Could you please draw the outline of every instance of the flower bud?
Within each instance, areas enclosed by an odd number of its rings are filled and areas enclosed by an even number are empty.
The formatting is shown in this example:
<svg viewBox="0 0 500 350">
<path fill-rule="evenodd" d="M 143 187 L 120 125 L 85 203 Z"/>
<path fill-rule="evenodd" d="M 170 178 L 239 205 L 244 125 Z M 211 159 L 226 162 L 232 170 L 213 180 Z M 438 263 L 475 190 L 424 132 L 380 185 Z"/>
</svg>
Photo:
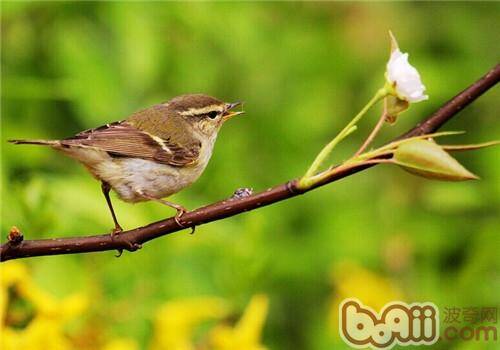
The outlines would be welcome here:
<svg viewBox="0 0 500 350">
<path fill-rule="evenodd" d="M 416 175 L 432 179 L 448 181 L 461 181 L 475 179 L 479 178 L 467 170 L 455 159 L 442 149 L 439 145 L 432 141 L 423 139 L 412 139 L 400 144 L 394 153 L 394 160 L 396 164 L 400 166 L 405 170 Z"/>
<path fill-rule="evenodd" d="M 389 94 L 385 99 L 384 104 L 385 102 L 385 121 L 391 124 L 395 123 L 399 114 L 403 112 L 409 108 L 409 102 L 405 100 L 400 99 Z"/>
</svg>

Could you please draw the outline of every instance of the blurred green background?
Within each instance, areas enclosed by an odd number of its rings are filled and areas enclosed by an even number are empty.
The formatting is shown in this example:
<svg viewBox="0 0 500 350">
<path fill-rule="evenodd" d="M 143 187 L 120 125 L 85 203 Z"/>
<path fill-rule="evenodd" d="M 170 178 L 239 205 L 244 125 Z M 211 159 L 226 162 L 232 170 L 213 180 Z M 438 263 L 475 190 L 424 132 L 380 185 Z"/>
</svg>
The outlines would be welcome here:
<svg viewBox="0 0 500 350">
<path fill-rule="evenodd" d="M 500 3 L 263 3 L 3 2 L 1 24 L 2 238 L 14 224 L 30 239 L 103 233 L 113 226 L 98 183 L 77 163 L 47 148 L 9 145 L 7 138 L 64 138 L 82 130 L 120 119 L 135 111 L 184 93 L 202 92 L 228 101 L 245 100 L 245 117 L 236 119 L 222 129 L 209 167 L 196 184 L 171 199 L 192 209 L 229 196 L 238 187 L 251 187 L 258 191 L 301 175 L 321 147 L 350 119 L 382 83 L 389 50 L 387 30 L 393 30 L 403 51 L 410 52 L 410 62 L 418 68 L 431 99 L 413 106 L 394 126 L 386 126 L 378 143 L 402 133 L 495 65 L 498 59 Z M 140 348 L 147 348 L 154 336 L 154 312 L 168 301 L 203 296 L 222 297 L 233 309 L 226 323 L 237 321 L 253 295 L 260 293 L 269 297 L 269 309 L 260 343 L 271 349 L 347 349 L 335 327 L 335 300 L 356 295 L 382 305 L 396 295 L 406 302 L 431 301 L 441 307 L 499 306 L 500 165 L 498 147 L 460 155 L 456 157 L 483 180 L 463 183 L 432 182 L 412 176 L 391 166 L 380 166 L 294 199 L 198 228 L 194 236 L 188 230 L 150 242 L 142 250 L 115 258 L 114 252 L 36 258 L 23 260 L 37 286 L 56 298 L 82 292 L 90 301 L 85 311 L 65 328 L 69 338 L 86 338 L 77 347 L 95 349 L 111 339 L 128 338 Z M 499 138 L 498 115 L 500 96 L 498 88 L 491 90 L 446 126 L 445 130 L 467 130 L 468 134 L 442 140 L 446 143 L 478 142 Z M 171 215 L 171 210 L 155 203 L 132 205 L 113 200 L 121 223 L 127 230 Z M 339 147 L 332 162 L 347 158 L 374 124 L 378 111 L 372 110 L 358 131 Z M 498 342 L 454 341 L 436 343 L 434 349 L 496 349 Z"/>
</svg>

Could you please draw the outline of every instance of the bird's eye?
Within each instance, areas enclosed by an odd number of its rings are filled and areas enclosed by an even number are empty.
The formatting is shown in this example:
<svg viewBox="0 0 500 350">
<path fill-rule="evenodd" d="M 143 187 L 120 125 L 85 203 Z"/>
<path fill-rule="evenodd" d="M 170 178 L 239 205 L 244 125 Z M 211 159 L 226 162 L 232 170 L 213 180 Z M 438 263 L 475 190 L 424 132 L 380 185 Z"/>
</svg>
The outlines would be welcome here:
<svg viewBox="0 0 500 350">
<path fill-rule="evenodd" d="M 211 119 L 213 119 L 217 118 L 218 114 L 219 113 L 215 111 L 211 111 L 213 112 L 208 113 L 208 117 Z"/>
</svg>

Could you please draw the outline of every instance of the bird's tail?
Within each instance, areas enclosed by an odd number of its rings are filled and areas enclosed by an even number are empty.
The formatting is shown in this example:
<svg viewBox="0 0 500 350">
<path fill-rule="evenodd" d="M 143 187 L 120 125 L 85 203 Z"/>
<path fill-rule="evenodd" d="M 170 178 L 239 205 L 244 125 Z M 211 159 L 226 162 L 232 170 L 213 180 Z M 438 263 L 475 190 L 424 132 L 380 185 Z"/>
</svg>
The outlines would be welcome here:
<svg viewBox="0 0 500 350">
<path fill-rule="evenodd" d="M 8 140 L 8 142 L 15 144 L 24 144 L 43 145 L 54 146 L 59 144 L 60 142 L 57 140 L 39 140 L 33 139 L 31 140 Z"/>
</svg>

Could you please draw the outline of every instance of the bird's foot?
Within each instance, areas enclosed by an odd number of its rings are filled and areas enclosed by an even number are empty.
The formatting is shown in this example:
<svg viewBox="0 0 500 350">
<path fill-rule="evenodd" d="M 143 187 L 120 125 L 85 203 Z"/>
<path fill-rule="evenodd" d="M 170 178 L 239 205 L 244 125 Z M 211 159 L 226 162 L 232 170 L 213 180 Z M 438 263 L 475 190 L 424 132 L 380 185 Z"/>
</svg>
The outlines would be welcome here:
<svg viewBox="0 0 500 350">
<path fill-rule="evenodd" d="M 183 227 L 181 228 L 186 228 L 186 227 L 180 220 L 181 216 L 188 212 L 187 209 L 182 206 L 178 205 L 177 206 L 179 207 L 176 207 L 177 212 L 174 218 L 174 219 L 178 226 Z M 190 234 L 194 234 L 195 230 L 195 226 L 191 226 L 191 230 Z"/>
<path fill-rule="evenodd" d="M 175 215 L 174 219 L 178 226 L 185 228 L 184 227 L 180 220 L 183 215 L 187 212 L 187 209 L 180 205 L 175 204 L 177 205 L 173 206 L 177 211 L 176 215 Z"/>
<path fill-rule="evenodd" d="M 151 200 L 153 200 L 168 206 L 172 208 L 176 209 L 177 212 L 175 216 L 174 215 L 174 220 L 179 227 L 181 228 L 185 228 L 189 227 L 182 223 L 181 218 L 184 214 L 188 212 L 188 211 L 184 206 L 174 203 L 161 199 L 150 196 L 142 192 L 138 193 L 145 198 Z M 193 234 L 195 230 L 195 226 L 191 226 L 191 232 L 189 233 Z"/>
<path fill-rule="evenodd" d="M 128 241 L 129 240 L 124 240 L 124 242 L 127 246 L 128 247 L 124 248 L 117 249 L 117 255 L 114 256 L 116 257 L 120 257 L 122 254 L 124 249 L 129 250 L 127 251 L 133 252 L 138 250 L 142 248 L 142 244 L 134 242 Z"/>
</svg>

